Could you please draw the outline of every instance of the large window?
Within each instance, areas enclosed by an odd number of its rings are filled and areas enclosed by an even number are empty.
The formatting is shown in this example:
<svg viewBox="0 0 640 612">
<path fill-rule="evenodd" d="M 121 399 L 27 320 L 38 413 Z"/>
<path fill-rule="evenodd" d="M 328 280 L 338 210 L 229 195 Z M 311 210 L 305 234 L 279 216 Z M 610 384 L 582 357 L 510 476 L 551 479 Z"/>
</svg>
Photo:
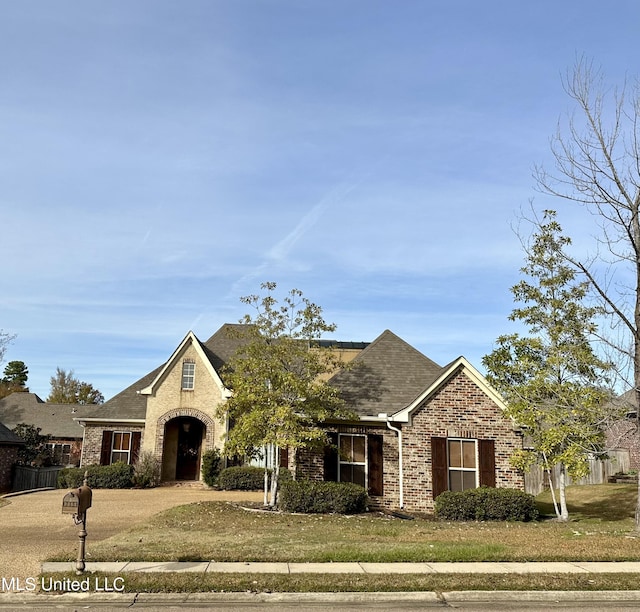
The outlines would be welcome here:
<svg viewBox="0 0 640 612">
<path fill-rule="evenodd" d="M 184 361 L 182 368 L 182 390 L 193 390 L 195 381 L 195 362 L 191 361 Z"/>
<path fill-rule="evenodd" d="M 478 487 L 477 457 L 477 449 L 476 440 L 454 439 L 448 439 L 448 464 L 449 490 L 454 491 L 460 491 Z"/>
<path fill-rule="evenodd" d="M 339 434 L 339 481 L 355 483 L 364 487 L 367 481 L 366 472 L 367 465 L 366 456 L 366 435 Z"/>
<path fill-rule="evenodd" d="M 110 463 L 123 462 L 128 464 L 131 463 L 130 457 L 131 451 L 131 432 L 113 432 L 112 447 Z"/>
<path fill-rule="evenodd" d="M 448 490 L 459 491 L 480 486 L 496 487 L 495 441 L 489 439 L 457 438 L 433 437 L 431 441 L 432 483 L 432 494 L 434 499 L 442 492 Z"/>
</svg>

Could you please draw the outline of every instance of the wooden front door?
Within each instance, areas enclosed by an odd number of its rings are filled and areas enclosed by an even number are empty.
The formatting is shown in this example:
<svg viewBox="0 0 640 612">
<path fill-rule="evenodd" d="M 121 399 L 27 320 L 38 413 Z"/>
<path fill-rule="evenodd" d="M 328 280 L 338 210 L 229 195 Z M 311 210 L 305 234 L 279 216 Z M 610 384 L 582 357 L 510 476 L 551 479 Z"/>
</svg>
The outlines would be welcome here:
<svg viewBox="0 0 640 612">
<path fill-rule="evenodd" d="M 189 417 L 180 417 L 178 420 L 178 444 L 176 462 L 176 480 L 197 480 L 199 477 L 201 452 L 203 433 L 203 425 L 199 420 Z"/>
</svg>

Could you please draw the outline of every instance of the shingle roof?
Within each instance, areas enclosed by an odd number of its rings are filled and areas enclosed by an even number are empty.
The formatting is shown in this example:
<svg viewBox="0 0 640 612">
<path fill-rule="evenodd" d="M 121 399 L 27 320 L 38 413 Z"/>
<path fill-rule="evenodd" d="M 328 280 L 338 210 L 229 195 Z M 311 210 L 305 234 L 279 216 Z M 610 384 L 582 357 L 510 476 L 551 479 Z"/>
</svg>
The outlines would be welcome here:
<svg viewBox="0 0 640 612">
<path fill-rule="evenodd" d="M 100 407 L 100 411 L 90 416 L 96 418 L 112 420 L 125 419 L 145 419 L 146 415 L 146 396 L 139 394 L 139 391 L 151 384 L 164 365 L 164 364 L 144 376 L 122 391 L 114 396 Z"/>
<path fill-rule="evenodd" d="M 238 348 L 247 342 L 248 340 L 242 337 L 242 332 L 249 326 L 242 324 L 232 324 L 226 323 L 218 330 L 205 342 L 202 345 L 214 368 L 220 373 L 224 365 L 228 363 L 235 354 Z"/>
<path fill-rule="evenodd" d="M 24 423 L 35 426 L 40 428 L 43 435 L 50 435 L 56 438 L 76 438 L 80 439 L 84 436 L 82 428 L 73 418 L 80 416 L 91 415 L 100 410 L 102 406 L 84 406 L 68 404 L 56 404 L 44 402 L 40 397 L 33 393 L 16 392 L 0 400 L 0 422 L 10 429 L 14 428 L 17 424 Z"/>
<path fill-rule="evenodd" d="M 21 445 L 25 442 L 20 438 L 8 428 L 1 423 L 0 424 L 0 445 Z"/>
<path fill-rule="evenodd" d="M 406 407 L 441 374 L 442 368 L 389 330 L 386 330 L 354 359 L 352 368 L 338 373 L 330 379 L 329 383 L 338 389 L 345 400 L 361 417 L 375 417 L 381 413 L 392 414 Z"/>
</svg>

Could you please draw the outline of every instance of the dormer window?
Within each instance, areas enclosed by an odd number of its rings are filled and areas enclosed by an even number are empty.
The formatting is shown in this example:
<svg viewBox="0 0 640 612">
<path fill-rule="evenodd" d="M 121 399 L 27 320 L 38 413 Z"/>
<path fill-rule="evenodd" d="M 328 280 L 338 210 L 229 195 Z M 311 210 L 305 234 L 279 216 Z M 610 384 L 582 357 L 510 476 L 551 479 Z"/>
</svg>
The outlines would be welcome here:
<svg viewBox="0 0 640 612">
<path fill-rule="evenodd" d="M 195 362 L 191 361 L 184 361 L 182 368 L 182 390 L 194 390 L 195 374 Z"/>
</svg>

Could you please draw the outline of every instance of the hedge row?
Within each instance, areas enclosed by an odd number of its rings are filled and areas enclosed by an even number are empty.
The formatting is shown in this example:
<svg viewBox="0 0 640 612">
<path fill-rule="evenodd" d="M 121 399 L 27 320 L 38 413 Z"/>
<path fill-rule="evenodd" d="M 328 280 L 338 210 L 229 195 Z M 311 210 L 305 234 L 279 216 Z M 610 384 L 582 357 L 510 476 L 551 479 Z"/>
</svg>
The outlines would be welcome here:
<svg viewBox="0 0 640 612">
<path fill-rule="evenodd" d="M 94 465 L 78 468 L 64 468 L 59 472 L 57 484 L 58 488 L 77 488 L 83 484 L 85 470 L 88 474 L 87 483 L 91 488 L 107 488 L 111 489 L 124 488 L 131 488 L 134 483 L 134 466 L 126 464 L 122 462 L 104 466 Z"/>
<path fill-rule="evenodd" d="M 368 497 L 366 490 L 361 486 L 351 483 L 343 483 L 305 480 L 296 481 L 291 480 L 281 483 L 278 507 L 285 512 L 358 514 L 367 511 Z"/>
<path fill-rule="evenodd" d="M 539 514 L 535 504 L 535 497 L 517 489 L 481 487 L 460 492 L 445 491 L 438 496 L 435 501 L 435 514 L 438 519 L 457 521 L 471 521 L 475 520 L 484 521 L 532 521 L 537 519 Z"/>
</svg>

